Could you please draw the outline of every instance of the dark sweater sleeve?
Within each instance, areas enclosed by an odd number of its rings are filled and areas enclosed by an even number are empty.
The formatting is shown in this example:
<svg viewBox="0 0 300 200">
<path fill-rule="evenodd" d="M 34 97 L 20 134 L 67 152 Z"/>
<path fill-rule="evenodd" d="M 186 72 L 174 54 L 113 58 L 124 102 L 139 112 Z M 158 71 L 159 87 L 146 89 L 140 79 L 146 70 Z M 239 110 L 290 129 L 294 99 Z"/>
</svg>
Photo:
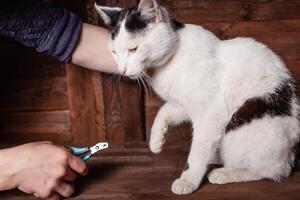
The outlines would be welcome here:
<svg viewBox="0 0 300 200">
<path fill-rule="evenodd" d="M 0 34 L 16 40 L 26 46 L 36 49 L 36 51 L 48 54 L 64 62 L 70 62 L 72 54 L 78 40 L 81 30 L 82 22 L 80 18 L 74 14 L 62 8 L 55 8 L 43 2 L 35 0 L 0 0 Z"/>
</svg>

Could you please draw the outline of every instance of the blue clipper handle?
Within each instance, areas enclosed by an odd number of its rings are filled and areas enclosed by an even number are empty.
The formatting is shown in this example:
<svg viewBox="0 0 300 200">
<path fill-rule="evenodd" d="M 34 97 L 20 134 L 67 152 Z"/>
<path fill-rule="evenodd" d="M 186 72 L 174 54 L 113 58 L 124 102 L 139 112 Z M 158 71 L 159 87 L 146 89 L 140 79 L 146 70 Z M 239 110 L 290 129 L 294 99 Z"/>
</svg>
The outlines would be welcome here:
<svg viewBox="0 0 300 200">
<path fill-rule="evenodd" d="M 85 161 L 89 160 L 92 156 L 91 152 L 90 152 L 81 158 L 83 159 L 81 160 Z"/>
<path fill-rule="evenodd" d="M 75 155 L 80 155 L 89 151 L 89 148 L 87 147 L 71 147 L 71 153 Z"/>
</svg>

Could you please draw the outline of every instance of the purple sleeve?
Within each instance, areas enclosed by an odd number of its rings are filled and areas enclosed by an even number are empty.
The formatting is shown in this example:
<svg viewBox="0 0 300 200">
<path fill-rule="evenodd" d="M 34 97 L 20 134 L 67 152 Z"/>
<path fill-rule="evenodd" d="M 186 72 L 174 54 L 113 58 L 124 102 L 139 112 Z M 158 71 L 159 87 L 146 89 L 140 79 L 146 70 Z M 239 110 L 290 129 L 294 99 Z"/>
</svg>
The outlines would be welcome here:
<svg viewBox="0 0 300 200">
<path fill-rule="evenodd" d="M 13 1 L 1 0 L 0 5 L 0 34 L 12 38 L 26 46 L 36 49 L 36 51 L 48 54 L 64 62 L 70 62 L 72 54 L 78 40 L 81 31 L 82 21 L 78 16 L 62 8 L 55 8 L 45 3 L 34 0 L 21 0 Z"/>
</svg>

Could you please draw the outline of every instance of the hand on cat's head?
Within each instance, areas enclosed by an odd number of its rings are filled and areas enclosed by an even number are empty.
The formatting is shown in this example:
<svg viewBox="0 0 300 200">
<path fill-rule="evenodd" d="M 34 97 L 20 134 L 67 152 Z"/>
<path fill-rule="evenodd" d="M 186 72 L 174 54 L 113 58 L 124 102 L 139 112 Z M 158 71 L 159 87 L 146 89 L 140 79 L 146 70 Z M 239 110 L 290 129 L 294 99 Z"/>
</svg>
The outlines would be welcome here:
<svg viewBox="0 0 300 200">
<path fill-rule="evenodd" d="M 127 9 L 116 7 L 108 7 L 100 6 L 96 4 L 95 7 L 99 15 L 103 20 L 110 31 L 111 37 L 109 44 L 109 48 L 118 66 L 118 70 L 120 74 L 133 78 L 136 78 L 149 67 L 158 67 L 164 65 L 174 53 L 178 44 L 178 37 L 167 10 L 158 4 L 156 0 L 141 0 L 138 7 Z"/>
</svg>

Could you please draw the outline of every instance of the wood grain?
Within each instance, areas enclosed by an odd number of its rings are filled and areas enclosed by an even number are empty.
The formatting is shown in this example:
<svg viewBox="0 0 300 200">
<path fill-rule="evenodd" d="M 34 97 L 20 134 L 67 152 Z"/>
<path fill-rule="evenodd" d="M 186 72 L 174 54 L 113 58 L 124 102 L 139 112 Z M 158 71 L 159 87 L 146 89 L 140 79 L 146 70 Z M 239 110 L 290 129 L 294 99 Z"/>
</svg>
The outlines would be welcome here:
<svg viewBox="0 0 300 200">
<path fill-rule="evenodd" d="M 2 143 L 20 144 L 21 143 L 42 140 L 49 140 L 57 143 L 70 142 L 71 140 L 70 128 L 71 124 L 70 125 L 69 111 L 57 111 L 35 112 L 19 112 L 0 113 L 0 139 Z"/>
<path fill-rule="evenodd" d="M 116 141 L 120 142 L 129 141 L 141 141 L 145 139 L 144 130 L 144 116 L 143 93 L 138 88 L 136 83 L 132 81 L 125 79 L 115 80 L 111 77 L 107 77 L 103 79 L 105 110 L 106 128 L 107 134 L 106 138 L 110 141 Z"/>
<path fill-rule="evenodd" d="M 73 65 L 68 65 L 67 69 L 68 89 L 70 110 L 70 114 L 72 125 L 72 129 L 73 143 L 79 145 L 90 145 L 95 143 L 95 141 L 100 141 L 105 138 L 104 115 L 104 110 L 102 90 L 101 80 L 97 80 L 98 76 L 98 73 Z"/>
<path fill-rule="evenodd" d="M 34 111 L 57 110 L 64 110 L 68 108 L 68 103 L 66 81 L 66 77 L 46 77 L 42 78 L 34 78 L 26 79 L 28 78 L 20 79 L 9 79 L 8 82 L 4 82 L 0 87 L 0 93 L 2 94 L 0 100 L 0 111 Z"/>
<path fill-rule="evenodd" d="M 106 151 L 101 152 L 89 161 L 90 171 L 88 175 L 78 180 L 76 184 L 77 193 L 70 199 L 79 200 L 94 200 L 98 199 L 111 200 L 151 200 L 155 199 L 164 200 L 180 200 L 184 199 L 191 200 L 225 200 L 223 199 L 238 200 L 244 199 L 251 200 L 263 200 L 267 199 L 278 200 L 298 200 L 300 193 L 300 172 L 296 172 L 291 177 L 280 182 L 274 182 L 267 180 L 221 185 L 215 185 L 208 183 L 206 179 L 198 191 L 190 195 L 182 196 L 177 196 L 171 192 L 171 184 L 180 174 L 184 167 L 186 160 L 188 144 L 179 142 L 174 145 L 167 145 L 164 151 L 158 155 L 153 155 L 147 148 L 146 144 L 142 143 L 132 143 L 120 145 L 113 145 Z M 2 192 L 0 199 L 11 200 L 24 200 L 37 199 L 30 195 L 26 195 L 16 191 L 10 191 L 8 192 Z"/>
<path fill-rule="evenodd" d="M 191 23 L 196 24 L 208 22 L 221 22 L 244 21 L 265 21 L 272 20 L 295 19 L 300 19 L 300 2 L 297 0 L 234 0 L 227 1 L 221 0 L 220 1 L 204 0 L 199 1 L 195 0 L 161 0 L 162 5 L 166 6 L 170 11 L 174 17 L 186 23 Z"/>
</svg>

